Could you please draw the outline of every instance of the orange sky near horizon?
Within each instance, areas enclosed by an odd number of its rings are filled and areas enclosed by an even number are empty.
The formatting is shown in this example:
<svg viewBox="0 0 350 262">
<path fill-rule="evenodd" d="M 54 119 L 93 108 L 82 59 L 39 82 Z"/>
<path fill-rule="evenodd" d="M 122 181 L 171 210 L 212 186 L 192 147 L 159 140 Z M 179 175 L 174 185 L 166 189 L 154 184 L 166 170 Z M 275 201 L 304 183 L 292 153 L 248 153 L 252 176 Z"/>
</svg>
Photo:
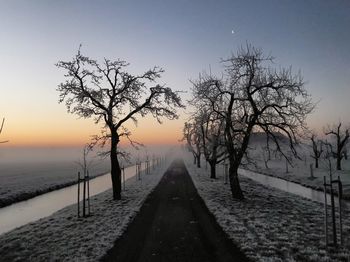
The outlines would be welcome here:
<svg viewBox="0 0 350 262">
<path fill-rule="evenodd" d="M 3 131 L 0 137 L 0 141 L 5 140 L 9 140 L 9 142 L 1 146 L 4 147 L 59 147 L 82 146 L 90 141 L 92 135 L 100 134 L 102 124 L 95 124 L 93 119 L 79 119 L 76 115 L 67 114 L 51 121 L 47 120 L 38 119 L 34 123 L 33 118 L 29 118 L 17 121 L 14 119 L 6 119 Z M 129 124 L 128 128 L 131 130 L 132 134 L 131 138 L 135 141 L 147 145 L 159 145 L 164 144 L 171 145 L 178 144 L 181 137 L 182 127 L 184 120 L 182 115 L 178 120 L 171 120 L 164 119 L 163 123 L 159 124 L 156 120 L 152 119 L 152 117 L 140 118 L 137 127 L 133 124 Z M 125 138 L 119 143 L 124 146 L 130 145 Z"/>
</svg>

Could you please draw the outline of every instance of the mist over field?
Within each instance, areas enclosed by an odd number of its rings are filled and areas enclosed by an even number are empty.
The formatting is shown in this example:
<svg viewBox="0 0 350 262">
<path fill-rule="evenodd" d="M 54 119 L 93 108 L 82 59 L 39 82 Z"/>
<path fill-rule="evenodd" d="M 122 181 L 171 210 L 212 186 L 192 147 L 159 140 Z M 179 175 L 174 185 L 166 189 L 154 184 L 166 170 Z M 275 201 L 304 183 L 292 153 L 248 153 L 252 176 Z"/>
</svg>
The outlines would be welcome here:
<svg viewBox="0 0 350 262">
<path fill-rule="evenodd" d="M 78 172 L 82 172 L 82 168 L 80 165 L 82 162 L 82 147 L 9 147 L 0 149 L 0 206 L 5 206 L 18 201 L 27 199 L 46 192 L 76 183 Z M 172 146 L 162 145 L 160 146 L 154 145 L 153 146 L 141 147 L 138 149 L 131 147 L 126 147 L 124 150 L 130 153 L 128 160 L 120 158 L 120 165 L 125 167 L 136 164 L 135 162 L 144 161 L 148 158 L 149 160 L 164 155 Z M 98 152 L 103 152 L 101 148 L 96 147 L 88 156 L 88 168 L 90 176 L 93 177 L 110 172 L 110 163 L 109 156 L 103 157 L 97 156 Z"/>
</svg>

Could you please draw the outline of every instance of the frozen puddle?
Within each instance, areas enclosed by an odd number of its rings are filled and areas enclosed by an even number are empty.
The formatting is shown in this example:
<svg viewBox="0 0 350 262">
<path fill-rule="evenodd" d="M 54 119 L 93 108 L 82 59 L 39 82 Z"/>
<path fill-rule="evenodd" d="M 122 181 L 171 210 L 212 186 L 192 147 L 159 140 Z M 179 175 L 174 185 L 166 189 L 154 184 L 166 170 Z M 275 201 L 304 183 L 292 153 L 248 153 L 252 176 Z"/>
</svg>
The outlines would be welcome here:
<svg viewBox="0 0 350 262">
<path fill-rule="evenodd" d="M 61 209 L 77 202 L 77 185 L 73 185 L 41 195 L 28 200 L 19 202 L 0 209 L 0 235 L 15 228 L 48 216 Z M 90 180 L 90 196 L 98 194 L 111 188 L 111 182 L 110 173 L 106 174 Z M 135 166 L 125 168 L 125 180 L 135 175 Z"/>
<path fill-rule="evenodd" d="M 243 169 L 239 169 L 239 174 L 251 179 L 261 184 L 273 187 L 278 189 L 310 199 L 317 202 L 324 203 L 324 193 L 301 185 L 296 183 L 287 181 L 282 179 L 258 173 L 248 170 Z M 350 208 L 350 204 L 349 201 L 343 201 L 342 204 L 349 208 Z M 330 196 L 331 195 L 327 194 L 327 199 L 328 199 L 327 203 L 330 204 Z M 338 199 L 336 196 L 335 201 L 338 206 Z"/>
</svg>

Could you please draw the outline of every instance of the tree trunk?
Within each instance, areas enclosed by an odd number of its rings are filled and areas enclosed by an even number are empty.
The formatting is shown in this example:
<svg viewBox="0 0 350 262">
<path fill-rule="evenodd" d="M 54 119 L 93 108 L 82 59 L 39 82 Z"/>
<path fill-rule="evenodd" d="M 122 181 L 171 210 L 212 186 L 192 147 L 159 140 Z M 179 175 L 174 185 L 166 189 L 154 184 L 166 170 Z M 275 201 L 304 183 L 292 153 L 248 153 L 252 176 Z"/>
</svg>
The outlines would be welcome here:
<svg viewBox="0 0 350 262">
<path fill-rule="evenodd" d="M 315 158 L 315 168 L 318 168 L 319 166 L 319 159 L 317 158 Z"/>
<path fill-rule="evenodd" d="M 337 170 L 341 170 L 341 159 L 338 155 L 337 158 Z"/>
<path fill-rule="evenodd" d="M 233 198 L 241 200 L 245 199 L 242 191 L 240 185 L 238 177 L 238 165 L 237 165 L 231 161 L 230 160 L 229 175 L 230 186 Z"/>
<path fill-rule="evenodd" d="M 201 154 L 198 154 L 197 157 L 197 167 L 200 168 L 201 166 Z"/>
<path fill-rule="evenodd" d="M 117 145 L 119 141 L 118 134 L 115 132 L 111 131 L 111 150 L 110 154 L 111 166 L 111 177 L 112 181 L 113 197 L 114 200 L 120 200 L 121 198 L 121 170 L 117 156 Z"/>
<path fill-rule="evenodd" d="M 216 163 L 212 161 L 209 161 L 210 167 L 210 178 L 215 179 L 216 179 Z"/>
<path fill-rule="evenodd" d="M 196 156 L 197 155 L 193 154 L 194 160 L 193 164 L 196 165 L 197 161 L 196 160 Z"/>
</svg>

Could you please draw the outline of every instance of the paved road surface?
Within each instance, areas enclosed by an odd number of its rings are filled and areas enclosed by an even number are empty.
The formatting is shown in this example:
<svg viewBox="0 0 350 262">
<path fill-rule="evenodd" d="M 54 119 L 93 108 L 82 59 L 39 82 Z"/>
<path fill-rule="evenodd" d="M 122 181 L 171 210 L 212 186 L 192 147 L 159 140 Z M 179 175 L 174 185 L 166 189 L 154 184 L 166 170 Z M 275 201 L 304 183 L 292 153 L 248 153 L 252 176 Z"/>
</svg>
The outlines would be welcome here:
<svg viewBox="0 0 350 262">
<path fill-rule="evenodd" d="M 154 191 L 149 195 L 140 211 L 121 238 L 115 242 L 114 246 L 101 261 L 110 261 L 131 262 L 135 261 L 150 262 L 175 262 L 238 261 L 248 261 L 246 257 L 238 250 L 226 236 L 204 204 L 197 192 L 182 160 L 175 160 L 167 171 Z"/>
</svg>

